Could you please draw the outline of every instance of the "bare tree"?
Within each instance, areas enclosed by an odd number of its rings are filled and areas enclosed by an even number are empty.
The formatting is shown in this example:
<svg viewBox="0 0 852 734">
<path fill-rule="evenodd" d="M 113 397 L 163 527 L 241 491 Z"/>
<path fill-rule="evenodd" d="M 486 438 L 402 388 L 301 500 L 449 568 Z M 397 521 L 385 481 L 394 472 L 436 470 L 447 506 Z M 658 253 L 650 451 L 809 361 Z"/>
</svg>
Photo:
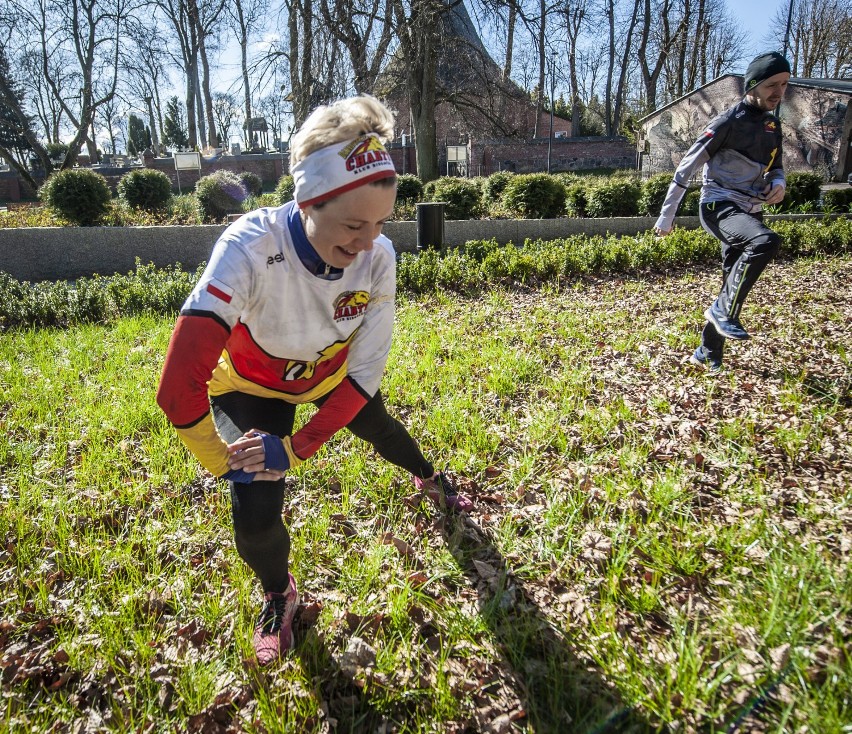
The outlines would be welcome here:
<svg viewBox="0 0 852 734">
<path fill-rule="evenodd" d="M 272 133 L 274 142 L 279 143 L 285 139 L 284 133 L 286 122 L 292 115 L 289 103 L 281 94 L 273 93 L 262 98 L 259 103 L 258 110 L 263 114 Z"/>
<path fill-rule="evenodd" d="M 232 0 L 227 9 L 231 24 L 236 32 L 240 49 L 240 63 L 243 91 L 244 113 L 246 121 L 252 117 L 251 88 L 249 73 L 248 48 L 250 40 L 259 27 L 262 19 L 266 15 L 269 5 L 269 0 Z M 245 144 L 249 147 L 250 141 L 246 136 Z"/>
<path fill-rule="evenodd" d="M 438 164 L 435 115 L 438 100 L 437 69 L 442 15 L 449 7 L 440 0 L 392 0 L 404 80 L 403 84 L 409 103 L 409 109 L 414 135 L 418 176 L 426 182 L 438 177 Z"/>
<path fill-rule="evenodd" d="M 239 117 L 240 111 L 236 98 L 232 94 L 217 92 L 213 94 L 213 110 L 216 121 L 216 128 L 221 139 L 223 147 L 227 148 L 231 130 Z"/>
<path fill-rule="evenodd" d="M 567 53 L 571 100 L 572 122 L 572 136 L 580 136 L 582 103 L 578 78 L 578 42 L 580 35 L 587 27 L 587 15 L 588 7 L 587 0 L 564 0 L 559 9 L 565 32 L 567 44 Z"/>
<path fill-rule="evenodd" d="M 852 0 L 796 0 L 793 7 L 789 53 L 794 77 L 852 78 Z M 771 22 L 771 35 L 781 49 L 787 28 L 788 7 L 786 4 L 777 10 Z"/>
<path fill-rule="evenodd" d="M 129 53 L 123 62 L 123 82 L 128 90 L 129 104 L 143 106 L 147 116 L 154 151 L 158 154 L 162 153 L 161 136 L 163 125 L 163 103 L 160 96 L 161 89 L 169 85 L 167 55 L 159 27 L 135 18 L 130 20 L 128 27 Z"/>
<path fill-rule="evenodd" d="M 53 95 L 41 71 L 42 62 L 40 53 L 33 48 L 22 52 L 18 57 L 17 65 L 20 70 L 19 78 L 44 132 L 45 139 L 49 142 L 59 142 L 64 113 L 61 104 Z M 52 74 L 53 78 L 62 79 L 65 72 L 61 64 L 53 69 Z M 63 88 L 72 83 L 70 74 L 67 81 L 62 83 Z"/>
<path fill-rule="evenodd" d="M 658 81 L 669 55 L 675 47 L 680 37 L 687 29 L 683 18 L 675 15 L 675 0 L 659 0 L 652 7 L 652 0 L 644 0 L 644 6 L 640 29 L 640 39 L 638 49 L 638 56 L 645 92 L 646 105 L 650 111 L 657 108 Z"/>
<path fill-rule="evenodd" d="M 36 155 L 47 171 L 50 166 L 49 156 L 32 128 L 30 119 L 24 111 L 24 95 L 12 74 L 4 50 L 0 46 L 0 108 L 3 118 L 3 134 L 0 138 L 0 155 L 33 189 L 37 188 L 37 183 L 26 166 L 24 156 L 27 148 Z"/>
<path fill-rule="evenodd" d="M 15 6 L 25 27 L 20 32 L 30 34 L 31 46 L 38 54 L 41 62 L 41 72 L 51 94 L 76 130 L 60 168 L 72 166 L 84 141 L 88 146 L 91 159 L 97 160 L 95 137 L 91 129 L 97 109 L 111 100 L 115 94 L 118 81 L 120 49 L 125 20 L 133 11 L 132 0 L 37 0 L 33 3 L 25 0 L 8 0 Z M 52 167 L 48 160 L 45 170 L 50 171 Z"/>
<path fill-rule="evenodd" d="M 199 128 L 208 131 L 215 126 L 212 122 L 212 96 L 209 85 L 209 66 L 207 62 L 207 38 L 212 37 L 227 0 L 152 0 L 154 4 L 167 19 L 178 42 L 180 54 L 179 58 L 185 74 L 185 100 L 190 148 L 198 148 L 201 140 L 209 144 L 209 136 L 206 141 L 204 135 L 199 136 Z M 201 103 L 202 97 L 206 103 L 206 109 Z M 198 69 L 201 63 L 203 70 Z M 199 115 L 199 105 L 202 109 Z"/>
<path fill-rule="evenodd" d="M 321 12 L 327 28 L 335 39 L 345 47 L 354 75 L 354 90 L 360 93 L 373 91 L 378 75 L 388 58 L 388 52 L 393 36 L 393 20 L 390 0 L 321 0 Z"/>
<path fill-rule="evenodd" d="M 633 51 L 634 36 L 639 17 L 642 0 L 634 0 L 628 5 L 629 11 L 627 18 L 623 21 L 621 35 L 623 39 L 620 57 L 616 57 L 616 7 L 613 0 L 605 0 L 607 4 L 607 13 L 609 37 L 609 57 L 607 70 L 604 111 L 604 127 L 607 135 L 617 134 L 621 126 L 630 61 Z M 618 69 L 618 76 L 614 83 L 616 64 Z"/>
</svg>

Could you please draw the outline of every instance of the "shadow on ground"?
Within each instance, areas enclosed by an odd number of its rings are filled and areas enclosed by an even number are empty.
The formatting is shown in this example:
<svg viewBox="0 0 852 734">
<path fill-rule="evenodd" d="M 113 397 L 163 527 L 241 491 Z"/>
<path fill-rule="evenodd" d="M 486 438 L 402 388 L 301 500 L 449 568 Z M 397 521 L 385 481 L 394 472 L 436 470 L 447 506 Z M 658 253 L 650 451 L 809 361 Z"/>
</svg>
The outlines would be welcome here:
<svg viewBox="0 0 852 734">
<path fill-rule="evenodd" d="M 443 522 L 443 534 L 448 548 L 472 587 L 478 591 L 481 615 L 494 637 L 508 667 L 531 727 L 538 734 L 559 734 L 569 731 L 573 734 L 634 733 L 659 731 L 619 698 L 618 693 L 589 662 L 579 660 L 564 632 L 556 627 L 516 577 L 485 531 L 467 516 L 447 517 Z M 483 569 L 497 573 L 483 584 Z"/>
</svg>

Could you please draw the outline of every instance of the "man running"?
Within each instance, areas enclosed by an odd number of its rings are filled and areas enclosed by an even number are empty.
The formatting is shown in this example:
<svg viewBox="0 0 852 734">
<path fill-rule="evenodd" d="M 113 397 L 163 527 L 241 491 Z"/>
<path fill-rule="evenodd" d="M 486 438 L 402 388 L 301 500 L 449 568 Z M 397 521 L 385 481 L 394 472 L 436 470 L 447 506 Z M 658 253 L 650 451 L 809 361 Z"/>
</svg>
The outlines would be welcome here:
<svg viewBox="0 0 852 734">
<path fill-rule="evenodd" d="M 689 149 L 678 166 L 655 225 L 655 232 L 662 237 L 670 233 L 678 206 L 695 171 L 703 165 L 699 215 L 702 227 L 721 241 L 723 284 L 719 295 L 703 315 L 707 320 L 702 332 L 701 343 L 689 360 L 715 376 L 721 371 L 725 339 L 746 340 L 749 336 L 739 319 L 742 304 L 760 275 L 779 249 L 780 236 L 763 224 L 762 206 L 781 203 L 786 192 L 782 158 L 782 138 L 780 121 L 773 112 L 782 101 L 790 76 L 790 64 L 780 53 L 770 52 L 757 56 L 748 66 L 744 80 L 745 96 L 740 102 L 712 120 L 700 137 Z"/>
</svg>

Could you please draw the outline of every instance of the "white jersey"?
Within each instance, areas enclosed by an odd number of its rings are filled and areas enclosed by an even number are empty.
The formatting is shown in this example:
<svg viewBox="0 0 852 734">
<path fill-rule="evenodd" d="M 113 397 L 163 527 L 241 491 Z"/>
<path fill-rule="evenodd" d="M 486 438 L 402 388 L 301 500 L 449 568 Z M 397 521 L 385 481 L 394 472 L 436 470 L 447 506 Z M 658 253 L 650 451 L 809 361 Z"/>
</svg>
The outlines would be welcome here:
<svg viewBox="0 0 852 734">
<path fill-rule="evenodd" d="M 362 252 L 334 281 L 316 275 L 301 261 L 293 239 L 305 236 L 292 201 L 283 207 L 256 209 L 228 227 L 216 243 L 208 265 L 182 308 L 169 349 L 157 400 L 188 445 L 208 469 L 220 475 L 227 471 L 227 453 L 213 426 L 208 397 L 235 391 L 297 403 L 308 402 L 330 394 L 347 382 L 337 401 L 330 398 L 319 412 L 325 414 L 293 436 L 293 448 L 303 460 L 316 451 L 323 440 L 348 422 L 361 405 L 378 391 L 391 344 L 395 291 L 395 255 L 392 244 L 384 235 L 376 239 L 371 250 Z"/>
</svg>

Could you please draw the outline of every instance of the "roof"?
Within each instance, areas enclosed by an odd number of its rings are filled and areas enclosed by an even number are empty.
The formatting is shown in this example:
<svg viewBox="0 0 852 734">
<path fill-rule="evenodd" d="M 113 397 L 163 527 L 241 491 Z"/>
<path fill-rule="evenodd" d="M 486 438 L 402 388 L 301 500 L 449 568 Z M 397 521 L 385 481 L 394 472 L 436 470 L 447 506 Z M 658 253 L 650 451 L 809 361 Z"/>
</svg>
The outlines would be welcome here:
<svg viewBox="0 0 852 734">
<path fill-rule="evenodd" d="M 852 95 L 852 80 L 834 79 L 818 79 L 791 77 L 789 83 L 790 85 L 808 88 L 817 88 L 844 94 Z M 716 78 L 657 109 L 639 120 L 641 124 L 696 93 L 713 85 L 726 78 L 743 78 L 742 74 L 729 73 Z"/>
</svg>

